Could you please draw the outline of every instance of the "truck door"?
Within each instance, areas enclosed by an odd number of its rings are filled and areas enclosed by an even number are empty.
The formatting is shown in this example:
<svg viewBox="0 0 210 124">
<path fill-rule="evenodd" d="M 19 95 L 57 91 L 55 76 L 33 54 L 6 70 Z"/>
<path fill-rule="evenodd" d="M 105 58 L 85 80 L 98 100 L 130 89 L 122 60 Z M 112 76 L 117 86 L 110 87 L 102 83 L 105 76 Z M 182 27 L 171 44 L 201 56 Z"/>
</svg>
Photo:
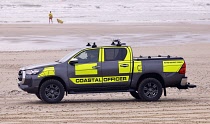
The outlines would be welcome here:
<svg viewBox="0 0 210 124">
<path fill-rule="evenodd" d="M 102 50 L 103 57 L 102 58 L 102 65 L 101 63 L 102 68 L 103 82 L 103 86 L 112 88 L 116 89 L 118 88 L 122 89 L 124 86 L 124 88 L 128 88 L 130 84 L 132 69 L 132 53 L 130 47 L 103 47 Z"/>
<path fill-rule="evenodd" d="M 71 65 L 73 64 L 68 64 L 68 75 L 70 83 L 70 87 L 73 88 L 78 88 L 81 92 L 82 87 L 85 91 L 88 90 L 94 90 L 94 88 L 97 88 L 102 86 L 102 82 L 101 63 L 101 57 L 99 56 L 100 48 L 90 48 L 83 50 L 76 54 L 72 59 L 77 59 L 78 61 L 78 63 Z"/>
</svg>

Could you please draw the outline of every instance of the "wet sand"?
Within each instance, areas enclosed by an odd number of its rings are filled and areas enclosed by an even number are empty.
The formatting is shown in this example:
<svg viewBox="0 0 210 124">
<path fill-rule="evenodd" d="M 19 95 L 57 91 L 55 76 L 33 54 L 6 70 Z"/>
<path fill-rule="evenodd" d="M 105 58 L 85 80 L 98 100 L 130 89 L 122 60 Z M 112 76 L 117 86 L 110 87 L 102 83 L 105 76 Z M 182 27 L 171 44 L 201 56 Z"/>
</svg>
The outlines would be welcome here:
<svg viewBox="0 0 210 124">
<path fill-rule="evenodd" d="M 0 25 L 0 51 L 7 51 L 46 50 L 51 50 L 72 49 L 84 47 L 88 42 L 92 43 L 95 42 L 99 45 L 110 45 L 110 42 L 114 39 L 119 39 L 123 42 L 127 43 L 127 45 L 136 46 L 156 46 L 171 45 L 193 43 L 210 43 L 210 35 L 207 34 L 210 32 L 210 25 L 203 24 L 175 23 L 170 23 L 166 24 L 160 23 L 150 23 L 152 24 L 144 23 L 122 23 L 116 24 L 112 23 L 108 23 L 100 24 L 102 23 L 90 24 L 85 23 L 81 24 L 67 24 L 59 25 L 57 24 L 49 25 L 33 24 L 35 25 L 27 24 L 23 25 L 23 24 Z"/>
<path fill-rule="evenodd" d="M 26 65 L 50 62 L 57 60 L 74 49 L 53 50 L 31 51 L 0 51 L 0 84 L 1 88 L 0 95 L 0 123 L 62 123 L 88 123 L 92 124 L 103 123 L 101 124 L 110 123 L 171 123 L 180 123 L 184 124 L 195 123 L 210 123 L 210 62 L 210 43 L 197 43 L 187 43 L 173 45 L 155 46 L 144 46 L 138 47 L 132 46 L 134 51 L 134 56 L 145 55 L 163 55 L 182 56 L 186 60 L 188 81 L 197 85 L 198 88 L 186 90 L 180 90 L 173 88 L 167 88 L 167 96 L 162 96 L 160 100 L 156 102 L 145 102 L 137 101 L 131 97 L 129 93 L 116 93 L 94 94 L 82 94 L 65 96 L 63 100 L 60 104 L 46 104 L 37 99 L 35 95 L 26 93 L 17 87 L 17 76 L 19 68 Z M 150 25 L 148 27 L 144 25 L 141 28 L 133 30 L 137 32 L 145 32 L 150 31 L 155 33 L 174 32 L 180 32 L 184 31 L 191 32 L 195 32 L 206 35 L 210 33 L 210 29 L 206 26 L 201 27 L 196 25 L 190 26 L 188 28 L 173 24 L 167 27 L 168 23 L 160 29 L 156 26 Z M 18 31 L 22 25 L 16 25 L 16 28 L 12 32 L 13 25 L 1 25 L 0 32 L 1 35 L 6 35 L 8 30 L 10 36 L 20 36 L 34 32 L 34 35 L 39 35 L 39 33 L 46 36 L 53 35 L 53 30 L 50 34 L 45 28 L 43 31 L 37 32 L 36 26 L 32 25 L 28 25 L 30 29 L 23 28 L 26 30 L 30 30 L 31 32 L 21 30 L 19 33 Z M 110 34 L 114 32 L 127 33 L 132 29 L 122 30 L 123 25 L 118 25 L 113 28 L 113 32 L 106 28 L 106 26 L 102 26 L 103 28 L 96 29 L 88 25 L 79 27 L 76 26 L 74 31 L 81 35 L 86 32 L 82 29 L 87 27 L 88 31 L 85 33 L 89 35 L 102 34 Z M 60 35 L 64 34 L 70 30 L 63 30 L 67 27 L 63 25 L 62 31 L 58 34 Z M 55 25 L 56 27 L 60 25 Z M 175 29 L 171 27 L 176 27 Z"/>
<path fill-rule="evenodd" d="M 184 32 L 197 33 L 203 33 L 208 34 L 210 30 L 210 25 L 208 24 L 201 24 L 179 23 L 116 23 L 79 23 L 77 24 L 0 24 L 0 36 L 14 36 L 35 35 L 42 35 L 46 36 L 59 35 L 68 35 L 72 34 L 84 36 L 92 35 L 100 35 L 121 34 L 130 34 L 134 33 L 134 34 L 138 33 L 149 34 L 156 33 L 154 34 L 161 33 L 180 33 Z"/>
</svg>

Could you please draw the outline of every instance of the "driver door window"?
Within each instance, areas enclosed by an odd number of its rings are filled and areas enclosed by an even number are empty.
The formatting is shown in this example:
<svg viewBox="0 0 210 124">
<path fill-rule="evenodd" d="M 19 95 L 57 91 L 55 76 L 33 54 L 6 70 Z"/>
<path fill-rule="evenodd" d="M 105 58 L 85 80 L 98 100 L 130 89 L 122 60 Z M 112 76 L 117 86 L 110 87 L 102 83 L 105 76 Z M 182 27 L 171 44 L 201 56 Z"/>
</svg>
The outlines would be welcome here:
<svg viewBox="0 0 210 124">
<path fill-rule="evenodd" d="M 93 49 L 89 50 L 86 50 L 82 52 L 74 58 L 78 59 L 78 63 L 89 63 L 98 62 L 99 54 L 99 49 Z"/>
</svg>

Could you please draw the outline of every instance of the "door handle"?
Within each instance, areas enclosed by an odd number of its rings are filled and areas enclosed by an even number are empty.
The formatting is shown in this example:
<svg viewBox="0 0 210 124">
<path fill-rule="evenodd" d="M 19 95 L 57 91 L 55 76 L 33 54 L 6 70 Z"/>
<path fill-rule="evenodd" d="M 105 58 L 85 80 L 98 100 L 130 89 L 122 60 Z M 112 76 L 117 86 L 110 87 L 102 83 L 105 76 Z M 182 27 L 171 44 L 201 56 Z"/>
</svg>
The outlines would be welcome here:
<svg viewBox="0 0 210 124">
<path fill-rule="evenodd" d="M 96 69 L 100 68 L 100 66 L 94 66 L 91 68 Z"/>
<path fill-rule="evenodd" d="M 121 64 L 120 67 L 128 67 L 128 64 Z"/>
</svg>

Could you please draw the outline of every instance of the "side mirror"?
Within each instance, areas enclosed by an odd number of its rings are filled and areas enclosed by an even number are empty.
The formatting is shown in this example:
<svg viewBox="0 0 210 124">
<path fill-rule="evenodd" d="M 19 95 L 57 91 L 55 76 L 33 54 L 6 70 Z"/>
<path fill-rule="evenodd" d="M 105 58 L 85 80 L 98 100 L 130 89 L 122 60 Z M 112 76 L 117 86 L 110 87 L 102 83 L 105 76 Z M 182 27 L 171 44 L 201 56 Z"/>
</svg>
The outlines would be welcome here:
<svg viewBox="0 0 210 124">
<path fill-rule="evenodd" d="M 76 58 L 72 58 L 74 59 L 71 59 L 69 64 L 74 65 L 77 63 L 78 63 L 78 59 Z"/>
</svg>

